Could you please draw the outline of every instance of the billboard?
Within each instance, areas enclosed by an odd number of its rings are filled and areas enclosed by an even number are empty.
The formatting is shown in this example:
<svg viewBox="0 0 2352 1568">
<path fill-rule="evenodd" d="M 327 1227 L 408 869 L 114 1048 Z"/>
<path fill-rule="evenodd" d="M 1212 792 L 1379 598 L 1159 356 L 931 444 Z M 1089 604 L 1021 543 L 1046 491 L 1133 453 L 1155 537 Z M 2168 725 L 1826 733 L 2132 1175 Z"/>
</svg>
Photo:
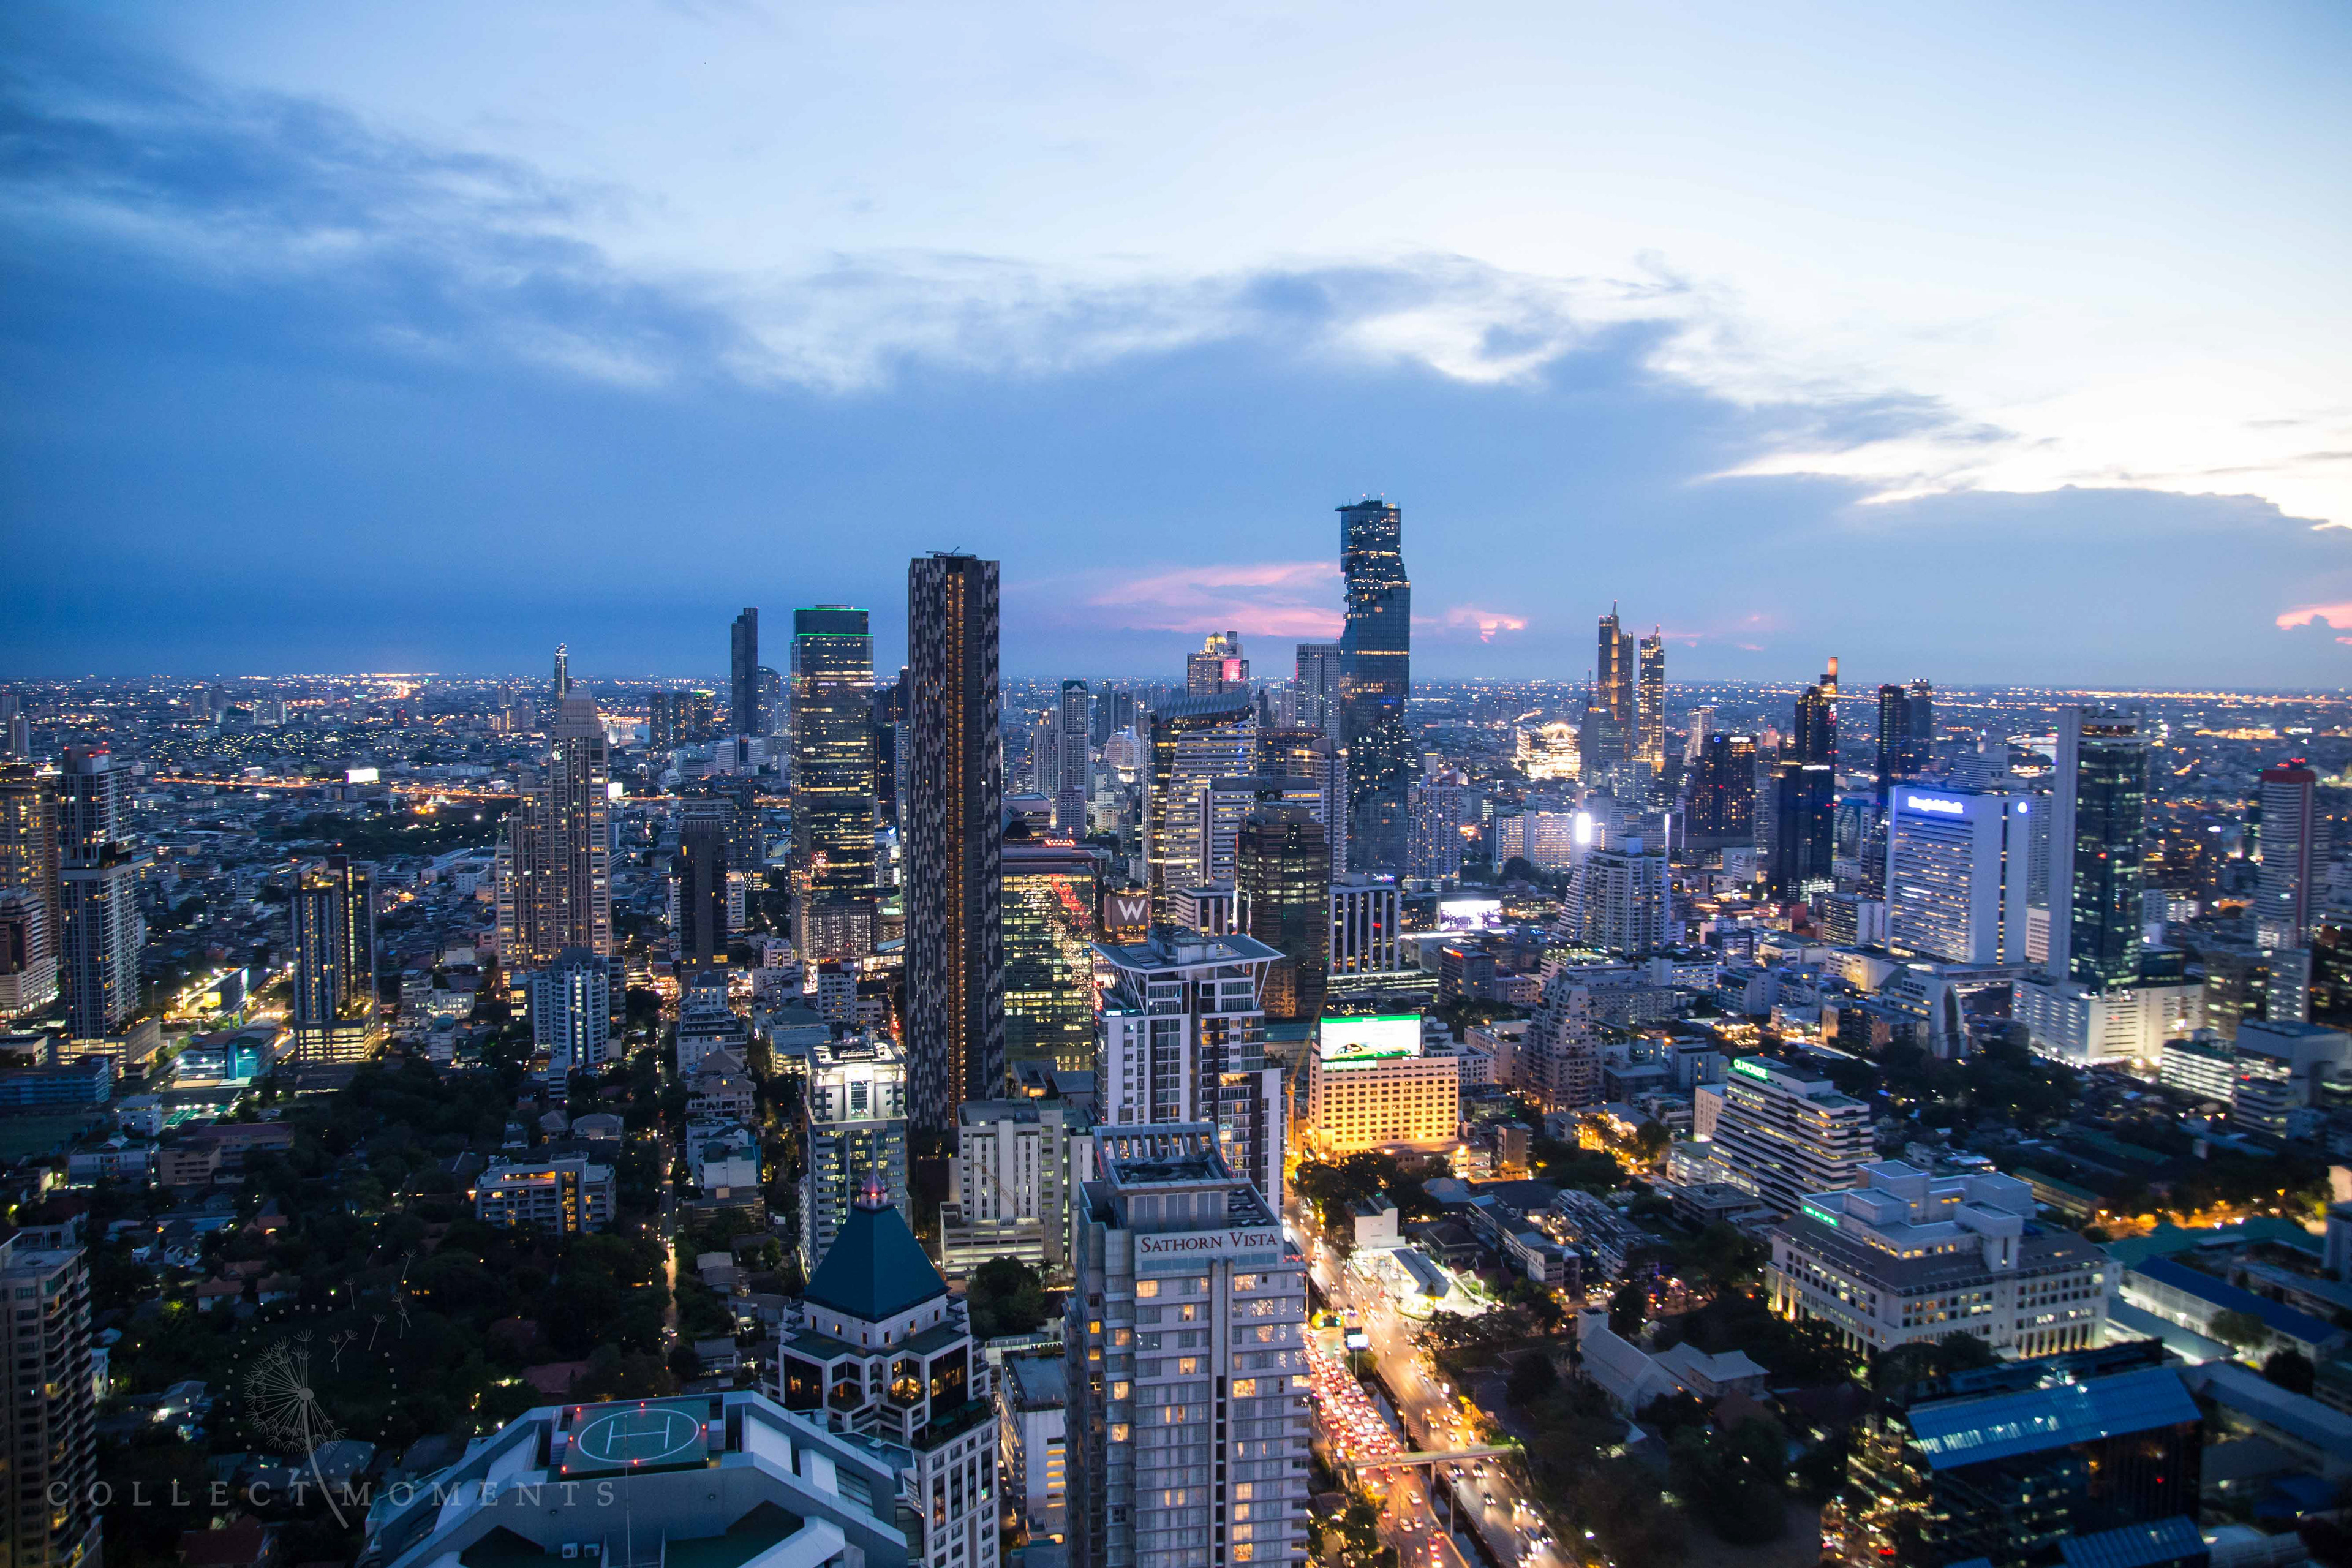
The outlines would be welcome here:
<svg viewBox="0 0 2352 1568">
<path fill-rule="evenodd" d="M 1421 1016 L 1415 1014 L 1353 1017 L 1325 1017 L 1320 1024 L 1319 1057 L 1326 1065 L 1419 1057 L 1422 1038 Z"/>
<path fill-rule="evenodd" d="M 1113 942 L 1134 942 L 1142 941 L 1148 933 L 1150 922 L 1150 895 L 1147 892 L 1106 891 L 1101 900 L 1100 923 L 1105 938 Z"/>
<path fill-rule="evenodd" d="M 1495 930 L 1502 926 L 1501 901 L 1496 899 L 1458 898 L 1440 900 L 1437 905 L 1438 929 L 1442 931 L 1464 931 Z"/>
</svg>

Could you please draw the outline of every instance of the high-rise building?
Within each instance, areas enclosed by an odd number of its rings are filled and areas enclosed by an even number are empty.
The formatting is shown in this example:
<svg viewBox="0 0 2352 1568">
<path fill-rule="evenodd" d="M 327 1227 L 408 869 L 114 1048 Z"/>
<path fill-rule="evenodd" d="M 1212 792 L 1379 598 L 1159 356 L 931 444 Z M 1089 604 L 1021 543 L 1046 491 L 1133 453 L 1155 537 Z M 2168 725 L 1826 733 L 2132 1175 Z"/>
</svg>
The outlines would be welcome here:
<svg viewBox="0 0 2352 1568">
<path fill-rule="evenodd" d="M 1103 879 L 1103 852 L 1091 847 L 1041 843 L 1014 838 L 1002 849 L 1004 1045 L 1007 1064 L 1046 1060 L 1067 1071 L 1090 1070 L 1094 1050 L 1094 1007 L 1091 964 Z"/>
<path fill-rule="evenodd" d="M 808 1058 L 800 1119 L 804 1163 L 800 1183 L 800 1262 L 806 1278 L 833 1249 L 859 1194 L 873 1181 L 894 1205 L 908 1203 L 908 1089 L 906 1056 L 886 1037 L 859 1036 L 814 1045 Z"/>
<path fill-rule="evenodd" d="M 1696 763 L 1691 784 L 1686 830 L 1692 838 L 1708 840 L 1717 847 L 1753 844 L 1756 840 L 1756 744 L 1753 736 L 1717 733 L 1708 735 Z"/>
<path fill-rule="evenodd" d="M 610 865 L 611 844 L 608 742 L 594 701 L 586 696 L 562 699 L 547 748 L 522 781 L 522 797 L 508 823 L 505 853 L 511 896 L 501 896 L 500 958 L 509 968 L 519 971 L 551 964 L 568 948 L 583 948 L 603 957 L 613 953 Z"/>
<path fill-rule="evenodd" d="M 672 931 L 675 956 L 682 972 L 706 971 L 726 963 L 730 953 L 728 805 L 724 800 L 707 796 L 688 798 L 679 803 L 679 849 L 672 868 L 675 890 Z"/>
<path fill-rule="evenodd" d="M 2260 774 L 2258 845 L 2261 858 L 2253 911 L 2259 941 L 2267 948 L 2303 948 L 2309 940 L 2315 904 L 2315 873 L 2326 861 L 2317 844 L 2324 826 L 2315 808 L 2316 774 L 2298 763 L 2266 769 Z"/>
<path fill-rule="evenodd" d="M 2146 1335 L 2105 1347 L 2015 1361 L 1893 1389 L 1853 1428 L 1846 1491 L 1823 1512 L 1824 1554 L 1852 1568 L 1934 1568 L 1970 1562 L 2003 1568 L 2129 1562 L 2167 1568 L 2206 1563 L 2212 1556 L 2199 1525 L 2204 1416 L 2160 1339 Z M 1948 1295 L 1932 1298 L 1954 1321 L 1947 1331 L 1972 1331 Z M 1958 1299 L 1965 1307 L 1981 1291 L 1969 1288 Z"/>
<path fill-rule="evenodd" d="M 1304 1133 L 1325 1160 L 1386 1149 L 1441 1153 L 1459 1146 L 1461 1127 L 1461 1064 L 1454 1057 L 1423 1054 L 1420 1017 L 1411 1014 L 1381 1018 L 1348 1020 L 1360 1027 L 1339 1034 L 1333 1019 L 1303 1065 Z"/>
<path fill-rule="evenodd" d="M 1070 1219 L 1076 1184 L 1091 1169 L 1092 1133 L 1076 1101 L 1026 1098 L 966 1102 L 960 1108 L 949 1197 L 940 1210 L 941 1263 L 950 1279 L 962 1279 L 982 1264 L 1004 1256 L 1018 1258 L 1056 1282 L 1068 1279 Z"/>
<path fill-rule="evenodd" d="M 1910 742 L 1906 762 L 1913 776 L 1928 772 L 1935 763 L 1935 733 L 1933 689 L 1931 683 L 1922 678 L 1910 682 L 1907 689 L 1907 711 L 1910 727 Z"/>
<path fill-rule="evenodd" d="M 1462 835 L 1465 778 L 1459 771 L 1448 770 L 1429 774 L 1409 788 L 1408 800 L 1412 816 L 1408 852 L 1408 873 L 1413 878 L 1447 880 L 1460 874 L 1464 840 Z"/>
<path fill-rule="evenodd" d="M 1202 797 L 1213 779 L 1249 775 L 1256 756 L 1256 710 L 1244 691 L 1169 700 L 1150 712 L 1150 752 L 1144 805 L 1144 844 L 1155 918 L 1164 918 L 1171 893 L 1201 881 L 1203 858 Z"/>
<path fill-rule="evenodd" d="M 613 962 L 581 949 L 572 949 L 560 955 L 555 963 L 529 973 L 526 987 L 534 1052 L 547 1052 L 550 1077 L 560 1083 L 575 1071 L 593 1070 L 604 1063 L 613 1050 Z"/>
<path fill-rule="evenodd" d="M 141 1000 L 139 960 L 146 931 L 135 899 L 143 862 L 132 841 L 129 815 L 129 766 L 105 751 L 69 746 L 58 779 L 58 854 L 63 916 L 59 969 L 72 1039 L 96 1039 L 121 1033 L 137 1016 Z"/>
<path fill-rule="evenodd" d="M 1533 1094 L 1547 1110 L 1573 1110 L 1601 1102 L 1601 1022 L 1593 1010 L 1591 986 L 1564 974 L 1556 974 L 1545 983 L 1540 1001 L 1528 1025 L 1520 1051 L 1519 1086 Z"/>
<path fill-rule="evenodd" d="M 0 1238 L 0 1283 L 11 1304 L 0 1342 L 5 1355 L 8 1427 L 0 1437 L 0 1462 L 7 1479 L 5 1552 L 0 1558 L 10 1568 L 92 1568 L 100 1561 L 101 1524 L 94 1500 L 96 1478 L 95 1389 L 91 1363 L 91 1290 L 83 1251 L 60 1228 L 27 1227 Z"/>
<path fill-rule="evenodd" d="M 1360 988 L 1374 977 L 1391 975 L 1404 967 L 1402 952 L 1402 900 L 1394 879 L 1351 875 L 1344 879 L 1335 877 L 1328 892 L 1330 924 L 1328 992 L 1338 994 Z"/>
<path fill-rule="evenodd" d="M 554 652 L 551 687 L 551 699 L 552 703 L 560 703 L 571 693 L 572 684 L 568 665 L 568 644 L 559 642 Z"/>
<path fill-rule="evenodd" d="M 1825 763 L 1834 768 L 1839 754 L 1834 688 L 1816 685 L 1806 688 L 1797 700 L 1791 742 L 1786 753 L 1800 761 Z"/>
<path fill-rule="evenodd" d="M 1321 808 L 1317 816 L 1324 829 L 1333 879 L 1347 875 L 1348 778 L 1347 759 L 1336 742 L 1327 734 L 1299 727 L 1259 731 L 1256 773 L 1260 775 L 1314 781 L 1321 796 Z"/>
<path fill-rule="evenodd" d="M 1066 679 L 1060 684 L 1053 724 L 1055 745 L 1055 776 L 1047 791 L 1053 801 L 1055 828 L 1060 833 L 1081 837 L 1087 832 L 1087 809 L 1091 790 L 1090 747 L 1091 700 L 1088 686 L 1083 679 Z"/>
<path fill-rule="evenodd" d="M 1835 773 L 1831 764 L 1789 755 L 1773 763 L 1773 834 L 1767 868 L 1767 886 L 1773 898 L 1798 900 L 1832 888 L 1834 835 Z"/>
<path fill-rule="evenodd" d="M 1879 789 L 1883 795 L 1897 781 L 1914 776 L 1909 697 L 1906 687 L 1883 683 L 1877 689 L 1877 725 L 1875 773 Z"/>
<path fill-rule="evenodd" d="M 1963 964 L 2023 964 L 2028 911 L 2028 837 L 2033 800 L 1997 791 L 1956 788 L 1933 790 L 1904 784 L 1891 790 L 1886 844 L 1885 899 L 1888 950 L 1895 956 Z"/>
<path fill-rule="evenodd" d="M 1213 696 L 1238 690 L 1246 691 L 1249 685 L 1249 667 L 1237 632 L 1209 633 L 1201 650 L 1187 656 L 1186 695 L 1192 697 Z"/>
<path fill-rule="evenodd" d="M 1805 1194 L 1843 1190 L 1861 1184 L 1863 1168 L 1874 1155 L 1869 1109 L 1864 1103 L 1838 1092 L 1831 1081 L 1811 1079 L 1769 1058 L 1735 1058 L 1723 1083 L 1699 1086 L 1694 1118 L 1694 1128 L 1713 1141 L 1712 1157 L 1725 1180 L 1785 1215 L 1796 1211 Z"/>
<path fill-rule="evenodd" d="M 289 905 L 295 967 L 289 1012 L 295 1058 L 305 1061 L 349 1061 L 368 1056 L 377 1034 L 378 1000 L 373 879 L 368 868 L 339 856 L 298 866 Z"/>
<path fill-rule="evenodd" d="M 859 957 L 871 951 L 874 901 L 877 765 L 874 731 L 872 641 L 866 610 L 824 605 L 795 610 L 792 662 L 792 748 L 795 946 L 804 958 Z"/>
<path fill-rule="evenodd" d="M 1243 824 L 1260 808 L 1268 805 L 1296 805 L 1321 823 L 1331 802 L 1320 781 L 1307 775 L 1252 774 L 1247 776 L 1210 778 L 1199 792 L 1200 854 L 1195 886 L 1232 885 L 1235 879 L 1235 854 Z"/>
<path fill-rule="evenodd" d="M 1634 639 L 1622 630 L 1616 606 L 1612 610 L 1599 620 L 1593 687 L 1583 736 L 1582 755 L 1586 772 L 1594 773 L 1609 764 L 1633 759 L 1637 729 L 1637 681 Z"/>
<path fill-rule="evenodd" d="M 900 829 L 901 779 L 904 763 L 898 743 L 905 724 L 908 685 L 903 668 L 898 680 L 876 689 L 869 718 L 876 754 L 877 816 L 878 828 L 895 831 Z"/>
<path fill-rule="evenodd" d="M 1266 1016 L 1282 1022 L 1320 1018 L 1328 984 L 1330 867 L 1322 825 L 1301 806 L 1271 805 L 1260 807 L 1240 828 L 1235 860 L 1239 929 L 1282 955 L 1267 973 L 1262 997 Z"/>
<path fill-rule="evenodd" d="M 1304 642 L 1297 644 L 1293 699 L 1293 720 L 1297 726 L 1336 735 L 1339 721 L 1339 700 L 1340 693 L 1340 644 L 1334 642 Z"/>
<path fill-rule="evenodd" d="M 1590 848 L 1574 873 L 1570 922 L 1581 945 L 1623 956 L 1643 956 L 1665 945 L 1670 906 L 1668 861 L 1663 847 L 1646 847 L 1642 837 L 1628 836 L 1609 844 Z"/>
<path fill-rule="evenodd" d="M 757 736 L 765 732 L 761 721 L 758 688 L 759 653 L 758 610 L 754 607 L 744 607 L 730 626 L 729 734 L 735 737 Z"/>
<path fill-rule="evenodd" d="M 1664 733 L 1665 649 L 1662 630 L 1654 627 L 1652 634 L 1638 640 L 1637 737 L 1637 759 L 1646 762 L 1656 774 L 1664 774 L 1666 759 Z"/>
<path fill-rule="evenodd" d="M 951 1130 L 958 1102 L 994 1097 L 1005 1070 L 1001 856 L 1003 789 L 998 661 L 999 564 L 963 555 L 935 553 L 910 562 L 908 621 L 910 647 L 905 846 L 906 1017 L 912 1118 L 919 1129 L 942 1135 Z"/>
<path fill-rule="evenodd" d="M 1342 523 L 1341 569 L 1346 586 L 1346 620 L 1340 645 L 1340 737 L 1350 766 L 1349 863 L 1351 868 L 1401 872 L 1407 862 L 1408 787 L 1421 771 L 1417 749 L 1405 722 L 1410 692 L 1411 587 L 1401 552 L 1401 509 L 1381 502 L 1363 501 L 1338 509 Z"/>
<path fill-rule="evenodd" d="M 2138 975 L 2142 921 L 2143 837 L 2147 803 L 2145 738 L 2132 715 L 2067 704 L 2057 712 L 2056 761 L 2051 801 L 2048 973 L 2096 989 L 2127 984 Z"/>
<path fill-rule="evenodd" d="M 58 966 L 47 919 L 47 904 L 30 889 L 0 886 L 0 1021 L 49 1008 L 58 999 Z"/>
<path fill-rule="evenodd" d="M 1068 1545 L 1073 1568 L 1171 1568 L 1244 1563 L 1286 1568 L 1307 1557 L 1308 1428 L 1305 1260 L 1284 1238 L 1278 1212 L 1222 1158 L 1216 1128 L 1195 1124 L 1103 1131 L 1098 1137 L 1100 1179 L 1084 1184 L 1076 1228 L 1077 1288 L 1069 1296 L 1064 1336 L 1068 1408 Z"/>
<path fill-rule="evenodd" d="M 59 861 L 58 775 L 39 770 L 27 760 L 0 764 L 0 889 L 18 892 L 37 909 L 37 918 L 25 921 L 26 947 L 22 973 L 31 973 L 47 967 L 48 995 L 55 995 L 61 959 L 64 916 Z"/>
<path fill-rule="evenodd" d="M 1097 1121 L 1108 1129 L 1165 1122 L 1212 1122 L 1228 1161 L 1277 1209 L 1283 1194 L 1284 1123 L 1281 1068 L 1265 1058 L 1263 990 L 1268 970 L 1283 957 L 1275 948 L 1244 934 L 1208 936 L 1195 931 L 1160 924 L 1142 943 L 1097 946 L 1097 962 L 1108 977 L 1099 994 L 1097 1074 Z"/>
</svg>

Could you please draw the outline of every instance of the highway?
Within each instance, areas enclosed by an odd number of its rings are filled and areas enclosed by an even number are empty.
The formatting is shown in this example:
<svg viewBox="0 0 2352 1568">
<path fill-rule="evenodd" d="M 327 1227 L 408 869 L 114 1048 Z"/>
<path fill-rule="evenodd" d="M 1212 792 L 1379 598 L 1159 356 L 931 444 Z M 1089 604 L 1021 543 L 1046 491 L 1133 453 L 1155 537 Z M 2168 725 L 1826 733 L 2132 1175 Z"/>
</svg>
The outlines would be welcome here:
<svg viewBox="0 0 2352 1568">
<path fill-rule="evenodd" d="M 1413 1344 L 1414 1324 L 1392 1310 L 1380 1290 L 1362 1286 L 1347 1274 L 1310 1215 L 1293 1205 L 1290 1223 L 1306 1243 L 1312 1274 L 1327 1302 L 1335 1309 L 1356 1307 L 1381 1375 L 1401 1405 L 1398 1414 L 1422 1449 L 1440 1452 L 1478 1446 L 1483 1440 L 1433 1363 Z M 1533 1538 L 1546 1527 L 1503 1463 L 1488 1460 L 1448 1468 L 1461 1468 L 1456 1492 L 1469 1504 L 1459 1517 L 1473 1525 L 1503 1568 L 1550 1568 L 1561 1562 L 1550 1546 Z M 1444 1486 L 1452 1477 L 1413 1469 L 1367 1475 L 1376 1497 L 1385 1480 L 1383 1533 L 1407 1565 L 1428 1564 L 1435 1559 L 1436 1525 L 1430 1510 L 1430 1485 Z M 1350 1446 L 1350 1433 L 1325 1433 L 1351 1458 L 1374 1458 L 1379 1447 Z"/>
</svg>

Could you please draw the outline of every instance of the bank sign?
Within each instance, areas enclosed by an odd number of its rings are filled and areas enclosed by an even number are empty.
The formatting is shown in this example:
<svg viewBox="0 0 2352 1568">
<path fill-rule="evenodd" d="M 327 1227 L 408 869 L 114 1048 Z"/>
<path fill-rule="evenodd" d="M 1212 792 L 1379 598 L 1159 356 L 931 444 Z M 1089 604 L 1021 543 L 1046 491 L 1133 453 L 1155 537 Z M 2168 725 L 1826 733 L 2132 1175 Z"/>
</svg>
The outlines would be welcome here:
<svg viewBox="0 0 2352 1568">
<path fill-rule="evenodd" d="M 1268 1226 L 1164 1234 L 1138 1234 L 1134 1238 L 1136 1267 L 1141 1272 L 1160 1272 L 1178 1269 L 1193 1263 L 1237 1258 L 1246 1255 L 1263 1255 L 1267 1262 L 1279 1254 L 1280 1230 Z"/>
</svg>

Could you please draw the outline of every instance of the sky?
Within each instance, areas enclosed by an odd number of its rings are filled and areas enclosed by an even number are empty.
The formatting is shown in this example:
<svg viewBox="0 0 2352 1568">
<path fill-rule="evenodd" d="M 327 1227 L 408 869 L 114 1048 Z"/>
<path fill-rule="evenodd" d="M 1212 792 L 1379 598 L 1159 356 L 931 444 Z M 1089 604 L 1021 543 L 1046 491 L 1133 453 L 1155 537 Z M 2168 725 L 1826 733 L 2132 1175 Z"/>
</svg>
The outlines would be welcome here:
<svg viewBox="0 0 2352 1568">
<path fill-rule="evenodd" d="M 26 4 L 0 17 L 0 676 L 539 670 L 561 639 L 583 674 L 719 672 L 735 609 L 761 605 L 773 665 L 794 604 L 867 605 L 886 664 L 903 649 L 906 559 L 939 548 L 1001 559 L 1006 672 L 1173 677 L 1207 631 L 1239 630 L 1260 674 L 1287 673 L 1291 643 L 1338 630 L 1338 504 L 1375 494 L 1402 506 L 1418 674 L 1584 679 L 1601 612 L 1664 632 L 1675 678 L 1802 679 L 1837 653 L 1846 679 L 2330 689 L 2352 683 L 2352 12 L 2338 5 L 1026 5 L 661 3 Z"/>
</svg>

